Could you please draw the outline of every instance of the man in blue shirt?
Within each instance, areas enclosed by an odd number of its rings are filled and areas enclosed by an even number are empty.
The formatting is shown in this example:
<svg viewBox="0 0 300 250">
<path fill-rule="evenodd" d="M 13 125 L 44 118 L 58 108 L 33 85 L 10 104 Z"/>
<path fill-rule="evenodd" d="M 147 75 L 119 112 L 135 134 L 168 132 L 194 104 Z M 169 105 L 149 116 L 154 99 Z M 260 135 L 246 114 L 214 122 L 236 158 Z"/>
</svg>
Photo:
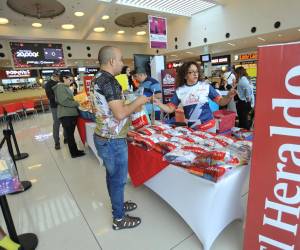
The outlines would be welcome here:
<svg viewBox="0 0 300 250">
<path fill-rule="evenodd" d="M 160 84 L 157 80 L 147 75 L 145 69 L 139 68 L 137 68 L 133 73 L 133 77 L 140 83 L 139 88 L 140 89 L 136 90 L 147 97 L 151 97 L 153 96 L 153 94 L 156 99 L 161 99 L 162 97 L 161 85 Z M 160 111 L 159 107 L 150 103 L 146 103 L 146 110 L 149 116 L 151 117 L 152 111 L 155 111 L 155 120 L 160 120 Z"/>
</svg>

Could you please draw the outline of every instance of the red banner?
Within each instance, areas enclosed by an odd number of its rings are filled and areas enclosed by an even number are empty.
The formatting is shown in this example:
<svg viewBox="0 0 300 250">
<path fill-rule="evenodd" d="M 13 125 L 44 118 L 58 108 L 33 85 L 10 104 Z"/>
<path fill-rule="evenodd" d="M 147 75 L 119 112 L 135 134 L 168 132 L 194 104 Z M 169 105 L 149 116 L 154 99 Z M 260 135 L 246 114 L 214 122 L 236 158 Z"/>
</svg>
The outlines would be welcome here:
<svg viewBox="0 0 300 250">
<path fill-rule="evenodd" d="M 83 77 L 84 85 L 84 89 L 87 95 L 88 96 L 89 96 L 91 83 L 93 78 L 95 77 L 92 76 L 85 76 Z"/>
<path fill-rule="evenodd" d="M 265 250 L 274 249 L 295 250 L 300 249 L 300 230 L 299 226 L 300 210 L 300 43 L 291 43 L 291 44 L 268 46 L 259 48 L 257 95 L 255 114 L 255 131 L 248 203 L 247 220 L 244 245 L 244 250 Z"/>
</svg>

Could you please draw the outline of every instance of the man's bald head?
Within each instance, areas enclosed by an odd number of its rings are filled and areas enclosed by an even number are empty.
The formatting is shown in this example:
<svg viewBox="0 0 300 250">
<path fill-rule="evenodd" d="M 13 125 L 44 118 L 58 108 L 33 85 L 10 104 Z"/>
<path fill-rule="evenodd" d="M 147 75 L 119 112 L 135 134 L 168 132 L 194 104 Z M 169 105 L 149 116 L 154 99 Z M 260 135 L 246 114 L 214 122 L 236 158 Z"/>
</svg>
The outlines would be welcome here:
<svg viewBox="0 0 300 250">
<path fill-rule="evenodd" d="M 114 74 L 119 74 L 123 66 L 122 58 L 122 54 L 120 49 L 116 47 L 110 46 L 105 46 L 100 49 L 98 56 L 99 63 L 101 68 L 106 68 L 104 69 Z"/>
<path fill-rule="evenodd" d="M 115 59 L 116 57 L 116 50 L 119 50 L 115 47 L 111 46 L 105 46 L 101 48 L 98 55 L 98 58 L 100 65 L 104 65 L 109 63 L 111 59 Z"/>
</svg>

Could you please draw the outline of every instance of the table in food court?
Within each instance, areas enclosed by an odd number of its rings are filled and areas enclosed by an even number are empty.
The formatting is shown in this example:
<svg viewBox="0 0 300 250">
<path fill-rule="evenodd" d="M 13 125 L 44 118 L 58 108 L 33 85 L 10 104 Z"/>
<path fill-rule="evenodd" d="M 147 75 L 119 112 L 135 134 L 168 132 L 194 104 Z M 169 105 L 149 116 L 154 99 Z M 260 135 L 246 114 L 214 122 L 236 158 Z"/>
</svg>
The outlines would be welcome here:
<svg viewBox="0 0 300 250">
<path fill-rule="evenodd" d="M 241 202 L 241 197 L 243 193 L 247 189 L 248 183 L 246 182 L 249 171 L 249 166 L 243 166 L 231 171 L 231 173 L 216 183 L 207 180 L 189 173 L 182 168 L 169 164 L 162 160 L 162 155 L 154 151 L 148 151 L 128 143 L 129 173 L 133 186 L 145 185 L 156 193 L 170 205 L 185 221 L 189 225 L 203 245 L 204 250 L 209 250 L 214 241 L 223 230 L 227 226 L 233 221 L 237 219 L 243 219 L 244 213 Z M 86 129 L 87 143 L 97 156 L 93 140 L 93 135 L 94 123 L 86 123 Z"/>
</svg>

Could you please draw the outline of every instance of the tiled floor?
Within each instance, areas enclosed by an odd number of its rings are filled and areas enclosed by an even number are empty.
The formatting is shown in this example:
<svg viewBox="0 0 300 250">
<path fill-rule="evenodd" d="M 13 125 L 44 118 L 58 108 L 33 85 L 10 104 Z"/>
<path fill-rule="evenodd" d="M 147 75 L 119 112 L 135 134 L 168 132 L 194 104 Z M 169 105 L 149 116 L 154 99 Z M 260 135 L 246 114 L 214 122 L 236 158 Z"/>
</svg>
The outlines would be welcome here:
<svg viewBox="0 0 300 250">
<path fill-rule="evenodd" d="M 13 122 L 21 152 L 29 153 L 29 158 L 17 162 L 20 176 L 22 180 L 31 180 L 33 185 L 30 190 L 14 196 L 7 196 L 16 228 L 18 233 L 34 232 L 39 238 L 38 250 L 96 250 L 100 249 L 109 250 L 165 250 L 169 249 L 180 250 L 202 250 L 202 245 L 189 227 L 171 207 L 152 191 L 144 186 L 135 189 L 129 182 L 126 187 L 126 198 L 137 202 L 139 208 L 132 214 L 140 216 L 143 220 L 141 226 L 131 230 L 113 231 L 111 227 L 111 211 L 110 204 L 106 189 L 104 168 L 99 165 L 98 161 L 89 148 L 85 148 L 86 156 L 74 159 L 70 157 L 67 146 L 62 144 L 62 150 L 55 150 L 51 134 L 52 124 L 50 112 L 21 121 Z M 243 222 L 235 221 L 224 230 L 213 244 L 211 250 L 242 250 L 243 234 Z M 242 200 L 245 207 L 246 205 L 247 195 L 245 194 Z M 79 146 L 83 147 L 79 140 L 78 134 L 76 134 Z M 1 225 L 5 224 L 1 217 Z"/>
</svg>

